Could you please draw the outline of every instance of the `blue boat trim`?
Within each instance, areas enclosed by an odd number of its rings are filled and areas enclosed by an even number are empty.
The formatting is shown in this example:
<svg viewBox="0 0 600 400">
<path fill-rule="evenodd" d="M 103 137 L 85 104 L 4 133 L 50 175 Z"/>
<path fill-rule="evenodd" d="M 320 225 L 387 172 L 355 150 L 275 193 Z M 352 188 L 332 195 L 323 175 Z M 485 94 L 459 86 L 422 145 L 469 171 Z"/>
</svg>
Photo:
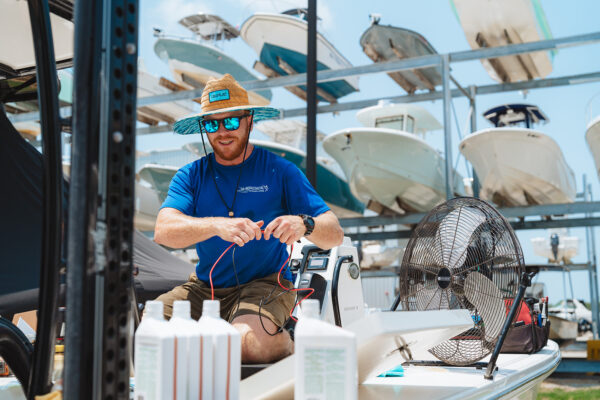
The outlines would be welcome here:
<svg viewBox="0 0 600 400">
<path fill-rule="evenodd" d="M 281 75 L 289 75 L 279 65 L 277 58 L 279 57 L 292 67 L 296 72 L 301 73 L 307 72 L 306 61 L 306 56 L 302 54 L 289 49 L 267 43 L 265 43 L 260 54 L 260 61 Z M 345 79 L 335 81 L 319 83 L 318 87 L 328 93 L 336 99 L 357 91 L 354 87 L 349 84 Z M 317 61 L 317 69 L 318 71 L 331 69 L 325 65 Z M 306 90 L 306 85 L 298 85 L 301 89 Z M 327 100 L 318 95 L 320 101 L 325 101 Z"/>
</svg>

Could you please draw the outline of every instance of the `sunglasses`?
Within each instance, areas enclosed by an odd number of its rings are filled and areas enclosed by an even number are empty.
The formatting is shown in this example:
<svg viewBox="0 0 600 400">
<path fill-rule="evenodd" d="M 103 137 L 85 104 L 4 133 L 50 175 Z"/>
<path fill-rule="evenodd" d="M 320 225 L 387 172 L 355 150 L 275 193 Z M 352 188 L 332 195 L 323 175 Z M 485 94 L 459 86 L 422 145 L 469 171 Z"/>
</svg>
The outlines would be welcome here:
<svg viewBox="0 0 600 400">
<path fill-rule="evenodd" d="M 221 119 L 212 119 L 210 120 L 204 119 L 200 122 L 204 129 L 209 133 L 214 133 L 218 131 L 220 123 L 222 123 L 224 128 L 229 131 L 235 131 L 240 127 L 240 123 L 241 119 L 247 117 L 247 115 L 243 115 L 245 116 L 240 116 L 228 117 Z"/>
</svg>

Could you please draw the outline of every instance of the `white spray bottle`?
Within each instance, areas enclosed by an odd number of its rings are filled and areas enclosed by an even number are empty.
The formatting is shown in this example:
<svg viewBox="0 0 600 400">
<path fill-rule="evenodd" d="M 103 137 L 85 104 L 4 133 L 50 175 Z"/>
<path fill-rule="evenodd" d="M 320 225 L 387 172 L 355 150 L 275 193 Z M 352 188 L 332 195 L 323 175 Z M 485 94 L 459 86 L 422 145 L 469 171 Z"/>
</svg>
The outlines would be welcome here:
<svg viewBox="0 0 600 400">
<path fill-rule="evenodd" d="M 215 399 L 234 400 L 239 399 L 239 389 L 241 377 L 241 337 L 239 332 L 230 324 L 220 317 L 220 302 L 217 300 L 205 300 L 203 303 L 202 315 L 198 322 L 201 329 L 203 338 L 208 339 L 212 339 L 212 351 L 213 393 L 212 397 L 205 396 L 203 391 L 203 399 Z M 203 371 L 207 369 L 203 367 Z"/>
<path fill-rule="evenodd" d="M 174 400 L 174 385 L 175 335 L 171 328 L 164 318 L 163 313 L 163 303 L 159 301 L 147 301 L 145 308 L 145 314 L 135 334 L 135 387 L 134 398 L 146 400 Z"/>
<path fill-rule="evenodd" d="M 307 299 L 302 302 L 301 314 L 295 329 L 295 399 L 302 399 L 312 398 L 324 400 L 332 398 L 350 400 L 356 400 L 358 396 L 357 345 L 355 334 L 319 319 L 320 313 L 320 306 L 318 300 Z"/>
<path fill-rule="evenodd" d="M 201 372 L 200 366 L 201 358 L 201 331 L 196 321 L 193 320 L 190 315 L 190 301 L 174 301 L 173 306 L 173 314 L 169 324 L 174 332 L 177 339 L 176 343 L 175 378 L 176 400 L 199 399 L 202 383 L 200 379 Z"/>
</svg>

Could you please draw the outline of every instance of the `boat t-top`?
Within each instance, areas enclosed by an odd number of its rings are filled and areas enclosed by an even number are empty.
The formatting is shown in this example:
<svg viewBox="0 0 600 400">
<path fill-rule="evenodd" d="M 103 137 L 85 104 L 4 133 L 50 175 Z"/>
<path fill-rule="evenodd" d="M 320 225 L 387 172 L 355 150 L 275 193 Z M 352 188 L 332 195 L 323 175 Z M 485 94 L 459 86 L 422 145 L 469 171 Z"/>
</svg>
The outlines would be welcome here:
<svg viewBox="0 0 600 400">
<path fill-rule="evenodd" d="M 548 120 L 545 114 L 536 106 L 525 104 L 506 104 L 487 110 L 483 116 L 496 127 L 478 131 L 464 138 L 459 145 L 460 151 L 473 166 L 481 186 L 480 194 L 481 198 L 491 201 L 500 206 L 519 206 L 539 204 L 566 203 L 574 202 L 576 193 L 576 185 L 574 173 L 568 165 L 558 144 L 548 135 L 533 129 L 534 125 Z"/>
<path fill-rule="evenodd" d="M 306 59 L 307 55 L 307 33 L 308 25 L 305 19 L 306 9 L 296 8 L 280 14 L 270 13 L 257 13 L 248 18 L 241 26 L 240 33 L 243 40 L 254 49 L 259 58 L 253 67 L 258 71 L 268 77 L 305 73 L 307 69 Z M 323 36 L 317 32 L 317 70 L 338 69 L 352 67 L 351 63 Z M 317 94 L 318 100 L 333 103 L 339 98 L 359 90 L 358 85 L 358 75 L 343 79 L 319 83 L 317 87 Z M 285 87 L 290 91 L 302 99 L 306 99 L 306 85 Z"/>
<path fill-rule="evenodd" d="M 161 30 L 155 28 L 155 35 L 157 39 L 154 49 L 158 57 L 168 64 L 175 80 L 186 89 L 203 88 L 210 77 L 218 78 L 229 72 L 239 82 L 257 80 L 257 77 L 234 59 L 218 48 L 217 44 L 221 45 L 226 41 L 237 38 L 240 34 L 237 29 L 217 15 L 198 13 L 183 18 L 178 22 L 195 34 L 195 38 L 191 39 L 167 36 L 163 34 Z M 250 104 L 258 105 L 268 105 L 272 96 L 270 89 L 248 92 Z"/>
<path fill-rule="evenodd" d="M 441 125 L 425 108 L 412 104 L 391 104 L 381 100 L 378 105 L 361 110 L 357 114 L 357 118 L 365 127 L 343 129 L 328 136 L 323 142 L 323 147 L 341 166 L 349 182 L 352 192 L 371 209 L 380 213 L 390 209 L 396 213 L 404 213 L 410 211 L 424 212 L 429 210 L 445 199 L 444 158 L 424 140 L 426 132 L 442 129 Z M 454 171 L 453 191 L 458 195 L 465 195 L 462 177 Z"/>
</svg>

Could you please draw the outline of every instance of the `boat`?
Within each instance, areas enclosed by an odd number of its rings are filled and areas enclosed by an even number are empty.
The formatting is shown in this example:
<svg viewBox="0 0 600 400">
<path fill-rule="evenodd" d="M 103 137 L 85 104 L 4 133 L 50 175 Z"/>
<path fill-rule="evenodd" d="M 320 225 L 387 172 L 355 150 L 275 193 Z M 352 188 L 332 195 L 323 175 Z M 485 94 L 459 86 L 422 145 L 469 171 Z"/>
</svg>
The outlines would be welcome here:
<svg viewBox="0 0 600 400">
<path fill-rule="evenodd" d="M 341 166 L 350 185 L 352 193 L 372 210 L 381 213 L 390 210 L 394 213 L 417 212 L 426 212 L 446 199 L 445 182 L 445 160 L 437 151 L 424 140 L 426 132 L 442 129 L 440 124 L 425 108 L 412 104 L 392 104 L 381 100 L 376 106 L 369 107 L 358 112 L 356 117 L 365 127 L 343 129 L 327 136 L 323 142 L 323 147 Z M 465 191 L 462 177 L 454 170 L 453 192 L 458 195 L 464 195 Z"/>
<path fill-rule="evenodd" d="M 575 201 L 576 191 L 575 175 L 568 165 L 558 144 L 549 136 L 533 128 L 535 124 L 549 120 L 537 106 L 525 104 L 507 104 L 490 109 L 484 113 L 484 117 L 496 126 L 471 133 L 459 143 L 460 152 L 472 164 L 480 183 L 480 197 L 501 206 L 520 206 L 540 204 L 569 203 Z"/>
<path fill-rule="evenodd" d="M 560 317 L 556 315 L 550 314 L 548 318 L 550 322 L 550 327 L 549 338 L 553 340 L 573 340 L 577 338 L 578 334 L 578 323 L 575 321 Z"/>
<path fill-rule="evenodd" d="M 467 41 L 472 49 L 502 46 L 553 39 L 550 29 L 539 0 L 451 0 L 452 7 L 464 31 Z M 482 64 L 492 79 L 502 83 L 522 81 L 547 77 L 552 71 L 552 62 L 555 52 L 539 51 L 537 52 L 520 54 L 495 58 L 481 59 Z"/>
<path fill-rule="evenodd" d="M 257 80 L 258 78 L 216 45 L 238 37 L 240 32 L 234 27 L 217 15 L 198 13 L 183 18 L 178 22 L 194 34 L 194 38 L 169 37 L 160 30 L 155 28 L 156 42 L 154 46 L 154 51 L 158 57 L 167 63 L 176 82 L 186 89 L 192 89 L 203 88 L 210 77 L 218 78 L 227 73 L 231 74 L 237 81 L 241 82 Z M 268 105 L 272 96 L 270 89 L 248 92 L 250 104 L 258 105 Z"/>
<path fill-rule="evenodd" d="M 557 229 L 549 229 L 550 236 L 546 237 L 541 237 L 531 238 L 534 253 L 539 256 L 547 258 L 549 262 L 559 264 L 559 263 L 570 264 L 572 259 L 577 255 L 579 248 L 579 238 L 576 236 L 570 236 L 566 228 L 561 228 Z"/>
<path fill-rule="evenodd" d="M 409 29 L 379 24 L 380 16 L 372 15 L 372 25 L 361 35 L 360 44 L 364 53 L 375 62 L 382 62 L 437 54 L 436 50 L 422 35 Z M 425 68 L 388 72 L 389 76 L 407 92 L 411 94 L 418 90 L 424 89 L 434 91 L 436 86 L 441 84 L 441 76 L 438 67 L 429 67 Z"/>
<path fill-rule="evenodd" d="M 600 175 L 600 114 L 597 113 L 600 111 L 600 93 L 598 93 L 589 100 L 586 112 L 587 117 L 586 136 L 585 136 L 589 149 L 592 154 L 599 177 Z"/>
<path fill-rule="evenodd" d="M 382 241 L 366 241 L 362 243 L 361 260 L 361 268 L 365 269 L 387 267 L 393 265 L 394 263 L 398 264 L 401 260 L 400 258 L 404 251 L 404 247 L 400 247 L 399 245 L 393 246 L 389 246 Z"/>
<path fill-rule="evenodd" d="M 193 113 L 194 103 L 188 100 L 180 100 L 178 101 L 161 103 L 138 107 L 137 110 L 137 119 L 149 125 L 156 125 L 163 121 L 171 125 L 176 121 Z M 138 69 L 137 94 L 138 98 L 149 97 L 158 95 L 171 93 L 171 92 L 185 89 L 163 77 L 158 77 L 151 74 L 144 69 L 143 62 L 138 62 Z"/>
<path fill-rule="evenodd" d="M 364 211 L 364 205 L 358 199 L 353 196 L 345 179 L 326 163 L 317 160 L 317 184 L 316 191 L 323 199 L 335 214 L 341 218 L 362 216 Z M 250 142 L 255 146 L 272 152 L 296 165 L 302 172 L 306 173 L 306 152 L 300 149 L 276 142 L 257 140 L 251 139 Z M 205 155 L 201 141 L 184 145 L 185 149 L 201 157 Z M 207 151 L 211 150 L 207 143 Z"/>
<path fill-rule="evenodd" d="M 306 19 L 307 9 L 295 8 L 279 14 L 271 13 L 256 13 L 247 19 L 240 28 L 240 35 L 247 44 L 254 49 L 259 58 L 253 67 L 267 77 L 273 77 L 307 72 L 306 60 L 307 52 L 307 33 L 308 25 Z M 338 69 L 352 67 L 351 63 L 323 36 L 317 32 L 317 70 Z M 358 75 L 339 80 L 317 83 L 317 100 L 333 103 L 339 98 L 359 90 L 358 83 Z M 286 88 L 302 99 L 306 99 L 306 85 L 300 85 Z"/>
<path fill-rule="evenodd" d="M 600 176 L 600 114 L 588 124 L 586 130 L 586 141 L 594 159 L 595 164 L 598 175 Z"/>
<path fill-rule="evenodd" d="M 572 298 L 570 299 L 563 299 L 555 306 L 549 307 L 548 312 L 551 315 L 561 318 L 573 321 L 580 324 L 589 324 L 592 320 L 592 313 L 586 306 L 583 301 Z"/>
</svg>

